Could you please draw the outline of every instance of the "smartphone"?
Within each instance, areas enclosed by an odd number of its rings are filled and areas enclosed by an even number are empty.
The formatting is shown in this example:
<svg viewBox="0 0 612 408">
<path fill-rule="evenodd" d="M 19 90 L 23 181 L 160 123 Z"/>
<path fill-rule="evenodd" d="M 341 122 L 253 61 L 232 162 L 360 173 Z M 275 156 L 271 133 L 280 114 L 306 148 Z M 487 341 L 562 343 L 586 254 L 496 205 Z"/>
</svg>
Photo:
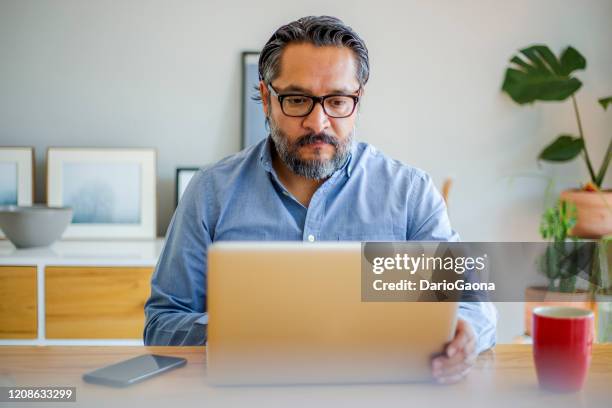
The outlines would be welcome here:
<svg viewBox="0 0 612 408">
<path fill-rule="evenodd" d="M 98 369 L 83 375 L 83 380 L 90 383 L 106 385 L 116 387 L 125 387 L 139 382 L 172 369 L 184 366 L 187 360 L 183 358 L 155 355 L 142 355 L 137 357 Z"/>
</svg>

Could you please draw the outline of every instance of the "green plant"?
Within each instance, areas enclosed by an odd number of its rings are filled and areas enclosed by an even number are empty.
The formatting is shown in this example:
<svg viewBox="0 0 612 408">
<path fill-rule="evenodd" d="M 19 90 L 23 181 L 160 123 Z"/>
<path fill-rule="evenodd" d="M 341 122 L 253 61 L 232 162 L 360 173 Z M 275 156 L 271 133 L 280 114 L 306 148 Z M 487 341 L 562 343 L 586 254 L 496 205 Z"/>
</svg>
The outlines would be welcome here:
<svg viewBox="0 0 612 408">
<path fill-rule="evenodd" d="M 569 231 L 576 225 L 576 209 L 575 205 L 566 201 L 559 200 L 555 206 L 546 210 L 542 216 L 540 227 L 540 233 L 542 238 L 551 240 L 555 242 L 565 242 L 569 235 Z"/>
<path fill-rule="evenodd" d="M 582 267 L 581 256 L 582 244 L 572 237 L 568 242 L 569 232 L 576 224 L 576 209 L 573 204 L 560 200 L 555 206 L 546 210 L 543 215 L 540 226 L 540 233 L 543 238 L 551 241 L 547 246 L 543 255 L 540 259 L 540 269 L 549 279 L 549 290 L 563 292 L 574 292 L 576 287 L 576 278 Z"/>
<path fill-rule="evenodd" d="M 502 88 L 515 102 L 521 105 L 532 103 L 536 101 L 563 101 L 571 97 L 578 127 L 578 136 L 567 134 L 560 135 L 540 153 L 539 159 L 551 162 L 565 162 L 573 159 L 582 152 L 590 177 L 592 185 L 587 185 L 586 189 L 600 190 L 612 157 L 612 137 L 599 170 L 595 172 L 586 147 L 583 129 L 575 94 L 582 87 L 582 82 L 572 74 L 576 71 L 586 69 L 586 59 L 573 47 L 567 47 L 558 59 L 546 45 L 534 45 L 520 50 L 520 54 L 513 56 L 510 60 L 511 65 L 507 68 Z M 598 99 L 605 111 L 612 103 L 612 96 Z"/>
</svg>

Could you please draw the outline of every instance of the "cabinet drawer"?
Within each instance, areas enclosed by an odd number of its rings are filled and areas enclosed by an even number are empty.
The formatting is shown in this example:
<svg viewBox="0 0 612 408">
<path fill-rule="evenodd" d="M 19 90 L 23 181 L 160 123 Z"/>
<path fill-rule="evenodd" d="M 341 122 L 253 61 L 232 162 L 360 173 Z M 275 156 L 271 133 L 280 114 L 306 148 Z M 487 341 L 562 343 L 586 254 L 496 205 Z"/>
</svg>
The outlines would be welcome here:
<svg viewBox="0 0 612 408">
<path fill-rule="evenodd" d="M 22 266 L 17 267 L 9 266 L 0 266 L 0 339 L 30 339 L 37 338 L 37 272 L 36 267 Z"/>
<path fill-rule="evenodd" d="M 150 280 L 153 269 L 133 267 L 47 267 L 45 271 L 46 339 L 141 339 L 144 326 L 144 304 L 150 295 Z"/>
</svg>

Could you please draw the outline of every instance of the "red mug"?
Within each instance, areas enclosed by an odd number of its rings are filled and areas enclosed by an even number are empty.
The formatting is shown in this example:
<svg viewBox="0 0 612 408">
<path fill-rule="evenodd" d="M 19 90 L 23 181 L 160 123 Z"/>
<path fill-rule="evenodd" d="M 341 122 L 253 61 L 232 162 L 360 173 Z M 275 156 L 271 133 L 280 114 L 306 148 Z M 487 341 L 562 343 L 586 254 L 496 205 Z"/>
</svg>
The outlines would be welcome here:
<svg viewBox="0 0 612 408">
<path fill-rule="evenodd" d="M 533 354 L 538 380 L 541 388 L 557 391 L 571 392 L 580 390 L 585 382 L 591 359 L 591 352 L 594 333 L 594 316 L 592 311 L 571 307 L 566 307 L 546 306 L 533 309 Z"/>
</svg>

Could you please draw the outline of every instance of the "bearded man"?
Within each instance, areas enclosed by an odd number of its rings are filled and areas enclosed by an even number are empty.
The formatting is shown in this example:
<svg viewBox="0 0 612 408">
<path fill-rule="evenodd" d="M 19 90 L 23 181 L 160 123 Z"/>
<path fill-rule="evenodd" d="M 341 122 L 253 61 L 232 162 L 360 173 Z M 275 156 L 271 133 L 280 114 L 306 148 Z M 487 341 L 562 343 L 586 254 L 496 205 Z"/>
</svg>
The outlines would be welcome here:
<svg viewBox="0 0 612 408">
<path fill-rule="evenodd" d="M 270 240 L 291 241 L 455 241 L 460 238 L 450 225 L 444 201 L 427 173 L 389 158 L 367 143 L 353 141 L 356 118 L 369 76 L 369 58 L 365 43 L 352 29 L 336 18 L 323 16 L 302 18 L 281 27 L 274 33 L 262 50 L 259 61 L 259 94 L 270 131 L 269 137 L 259 143 L 198 172 L 194 177 L 183 195 L 169 227 L 165 245 L 152 280 L 151 296 L 145 306 L 146 320 L 144 338 L 146 345 L 203 345 L 206 340 L 206 311 L 207 249 L 215 241 L 231 240 L 252 241 Z M 492 346 L 495 341 L 496 312 L 491 304 L 483 302 L 460 303 L 458 323 L 454 339 L 446 346 L 445 353 L 432 360 L 432 374 L 441 382 L 456 382 L 467 373 L 478 353 Z"/>
</svg>

